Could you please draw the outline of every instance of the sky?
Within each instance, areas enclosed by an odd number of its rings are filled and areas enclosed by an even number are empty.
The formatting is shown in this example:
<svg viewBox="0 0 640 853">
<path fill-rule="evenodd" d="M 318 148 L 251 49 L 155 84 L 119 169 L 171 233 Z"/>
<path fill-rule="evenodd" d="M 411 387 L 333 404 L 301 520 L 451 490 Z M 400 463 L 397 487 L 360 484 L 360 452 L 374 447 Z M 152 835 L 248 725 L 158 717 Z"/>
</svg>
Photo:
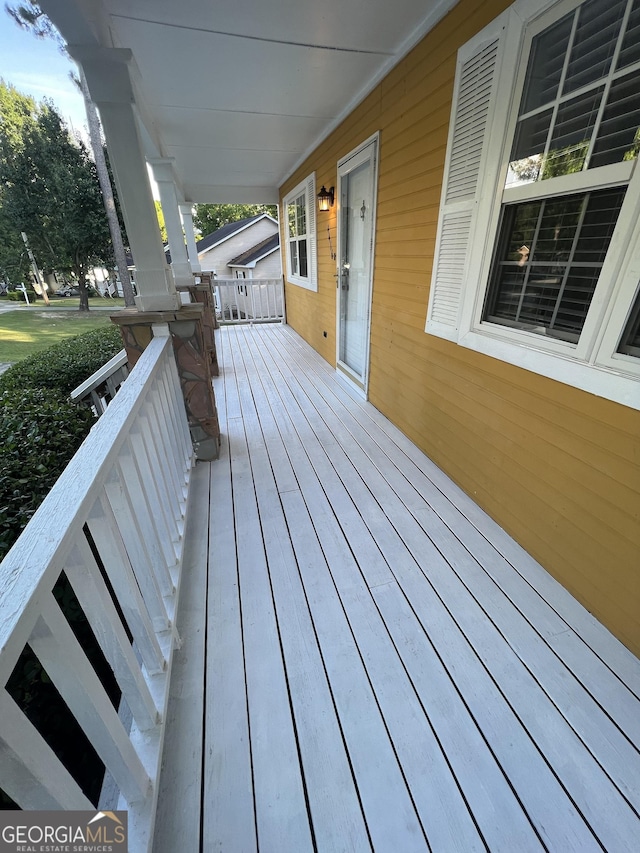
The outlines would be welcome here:
<svg viewBox="0 0 640 853">
<path fill-rule="evenodd" d="M 11 83 L 20 91 L 33 97 L 37 101 L 41 101 L 44 97 L 51 98 L 63 119 L 86 138 L 86 119 L 82 97 L 69 78 L 69 72 L 77 70 L 75 64 L 62 54 L 52 41 L 40 39 L 25 31 L 20 29 L 6 13 L 4 0 L 0 0 L 0 77 L 7 83 Z"/>
<path fill-rule="evenodd" d="M 73 130 L 79 132 L 85 143 L 89 144 L 84 101 L 79 91 L 69 77 L 70 72 L 77 74 L 77 67 L 70 59 L 63 55 L 53 41 L 36 37 L 18 26 L 5 11 L 5 0 L 0 0 L 0 78 L 13 85 L 21 92 L 32 96 L 37 101 L 47 98 L 52 100 L 61 116 Z M 150 174 L 150 182 L 154 198 L 160 198 L 157 187 Z"/>
</svg>

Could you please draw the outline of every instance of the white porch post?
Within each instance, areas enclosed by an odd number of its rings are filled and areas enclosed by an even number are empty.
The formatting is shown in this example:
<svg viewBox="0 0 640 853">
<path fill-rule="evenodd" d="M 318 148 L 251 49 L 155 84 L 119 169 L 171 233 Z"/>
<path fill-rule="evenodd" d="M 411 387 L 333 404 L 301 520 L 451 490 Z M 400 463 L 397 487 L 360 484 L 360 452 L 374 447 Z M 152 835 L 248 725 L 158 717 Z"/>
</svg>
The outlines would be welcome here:
<svg viewBox="0 0 640 853">
<path fill-rule="evenodd" d="M 141 311 L 173 310 L 180 305 L 171 270 L 166 263 L 145 160 L 140 139 L 135 110 L 135 98 L 130 76 L 131 51 L 127 49 L 105 48 L 69 45 L 69 52 L 82 65 L 92 98 L 99 110 L 113 168 L 119 197 L 136 268 L 135 278 L 137 289 L 136 304 Z"/>
<path fill-rule="evenodd" d="M 201 266 L 199 262 L 197 248 L 195 238 L 195 231 L 193 222 L 192 207 L 192 203 L 180 203 L 179 206 L 186 238 L 188 255 L 192 272 L 201 272 Z"/>
<path fill-rule="evenodd" d="M 172 261 L 171 266 L 176 287 L 193 285 L 193 276 L 186 249 L 180 215 L 171 159 L 167 158 L 150 158 L 148 161 L 152 168 L 154 178 L 158 186 Z"/>
</svg>

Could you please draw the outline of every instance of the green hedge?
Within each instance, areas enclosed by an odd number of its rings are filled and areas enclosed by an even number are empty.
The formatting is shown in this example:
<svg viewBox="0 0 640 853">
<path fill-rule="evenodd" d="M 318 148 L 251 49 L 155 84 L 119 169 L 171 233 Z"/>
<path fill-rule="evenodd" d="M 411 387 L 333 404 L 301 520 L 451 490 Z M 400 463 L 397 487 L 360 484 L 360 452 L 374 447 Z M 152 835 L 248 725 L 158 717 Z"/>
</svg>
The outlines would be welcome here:
<svg viewBox="0 0 640 853">
<path fill-rule="evenodd" d="M 31 355 L 17 363 L 0 376 L 0 391 L 34 387 L 55 389 L 67 395 L 122 349 L 122 339 L 116 326 L 107 326 L 60 342 L 44 351 Z"/>
<path fill-rule="evenodd" d="M 91 410 L 68 401 L 69 393 L 123 348 L 117 327 L 104 327 L 64 341 L 15 364 L 0 377 L 0 560 L 4 556 L 89 432 L 94 418 Z"/>
<path fill-rule="evenodd" d="M 26 304 L 24 293 L 21 291 L 10 291 L 4 295 L 3 293 L 3 298 L 13 301 L 21 302 Z M 37 295 L 35 291 L 27 289 L 27 295 L 30 302 L 33 302 L 41 297 Z"/>
<path fill-rule="evenodd" d="M 86 436 L 94 420 L 91 411 L 70 402 L 59 391 L 37 388 L 25 388 L 0 393 L 0 519 L 0 559 L 4 556 L 40 504 Z"/>
</svg>

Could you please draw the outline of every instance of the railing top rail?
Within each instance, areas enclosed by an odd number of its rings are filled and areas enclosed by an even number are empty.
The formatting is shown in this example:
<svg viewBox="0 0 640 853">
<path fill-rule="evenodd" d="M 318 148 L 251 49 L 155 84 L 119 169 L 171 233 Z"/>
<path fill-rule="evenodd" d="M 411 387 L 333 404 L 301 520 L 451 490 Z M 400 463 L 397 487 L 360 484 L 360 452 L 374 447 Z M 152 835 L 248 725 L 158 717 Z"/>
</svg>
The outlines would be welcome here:
<svg viewBox="0 0 640 853">
<path fill-rule="evenodd" d="M 254 285 L 263 285 L 276 283 L 281 284 L 281 278 L 277 276 L 273 277 L 265 278 L 245 278 L 219 277 L 212 279 L 211 284 L 213 288 L 218 284 L 222 284 L 226 285 L 230 284 L 235 285 L 243 285 L 247 286 Z"/>
<path fill-rule="evenodd" d="M 126 351 L 123 349 L 81 384 L 71 392 L 70 397 L 73 400 L 80 399 L 99 386 L 113 373 L 122 367 L 127 364 L 127 358 Z"/>
<path fill-rule="evenodd" d="M 149 343 L 128 379 L 104 414 L 93 426 L 90 433 L 37 510 L 27 526 L 30 536 L 21 535 L 0 564 L 0 652 L 4 649 L 26 607 L 47 575 L 51 573 L 59 574 L 67 550 L 73 543 L 73 525 L 68 521 L 90 510 L 102 480 L 108 472 L 108 467 L 119 451 L 138 412 L 144 401 L 144 392 L 158 372 L 163 354 L 171 347 L 170 337 L 156 337 Z"/>
</svg>

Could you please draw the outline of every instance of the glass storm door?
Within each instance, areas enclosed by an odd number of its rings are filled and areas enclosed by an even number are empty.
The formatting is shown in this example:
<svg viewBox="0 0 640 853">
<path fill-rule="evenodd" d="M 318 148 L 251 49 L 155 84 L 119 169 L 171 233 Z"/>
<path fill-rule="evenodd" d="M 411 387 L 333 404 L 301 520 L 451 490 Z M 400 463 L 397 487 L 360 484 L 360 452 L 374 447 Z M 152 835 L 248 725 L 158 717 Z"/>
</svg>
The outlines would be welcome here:
<svg viewBox="0 0 640 853">
<path fill-rule="evenodd" d="M 338 217 L 339 248 L 337 285 L 338 289 L 338 351 L 337 355 L 338 367 L 366 392 L 368 370 L 369 332 L 373 263 L 373 249 L 375 214 L 375 190 L 377 167 L 377 138 L 340 162 L 338 169 L 339 200 Z"/>
</svg>

